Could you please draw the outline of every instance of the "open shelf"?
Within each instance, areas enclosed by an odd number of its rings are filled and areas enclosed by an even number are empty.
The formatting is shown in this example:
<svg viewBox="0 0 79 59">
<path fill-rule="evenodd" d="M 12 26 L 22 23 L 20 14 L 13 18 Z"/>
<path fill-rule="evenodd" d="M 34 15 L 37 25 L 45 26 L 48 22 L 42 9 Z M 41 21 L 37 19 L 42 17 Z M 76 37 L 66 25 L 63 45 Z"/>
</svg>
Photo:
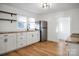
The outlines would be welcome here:
<svg viewBox="0 0 79 59">
<path fill-rule="evenodd" d="M 17 15 L 18 14 L 14 13 L 3 11 L 0 10 L 0 13 L 4 13 L 13 15 Z"/>
<path fill-rule="evenodd" d="M 14 13 L 3 11 L 0 10 L 0 13 L 10 14 L 12 18 L 12 15 L 16 15 L 18 14 Z M 11 24 L 14 20 L 15 21 L 17 20 L 10 19 L 0 18 L 1 21 L 11 21 Z"/>
<path fill-rule="evenodd" d="M 8 19 L 0 18 L 1 21 L 11 21 L 12 24 L 13 21 L 17 21 L 18 20 Z"/>
</svg>

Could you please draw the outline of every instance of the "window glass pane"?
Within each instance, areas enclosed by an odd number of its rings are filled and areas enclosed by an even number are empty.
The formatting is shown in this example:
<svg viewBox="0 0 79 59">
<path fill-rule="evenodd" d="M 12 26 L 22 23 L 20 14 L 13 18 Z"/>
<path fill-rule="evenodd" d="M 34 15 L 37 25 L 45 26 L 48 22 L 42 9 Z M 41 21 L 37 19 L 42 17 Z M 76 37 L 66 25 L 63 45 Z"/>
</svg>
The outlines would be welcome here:
<svg viewBox="0 0 79 59">
<path fill-rule="evenodd" d="M 27 30 L 27 18 L 23 16 L 17 15 L 17 29 L 23 29 Z"/>
<path fill-rule="evenodd" d="M 27 18 L 23 16 L 17 15 L 17 21 L 23 22 L 27 22 Z"/>
<path fill-rule="evenodd" d="M 36 24 L 34 23 L 29 23 L 28 25 L 28 29 L 31 30 L 35 30 Z"/>
<path fill-rule="evenodd" d="M 28 22 L 35 22 L 35 18 L 30 18 L 29 17 Z"/>
<path fill-rule="evenodd" d="M 26 26 L 27 24 L 23 22 L 17 22 L 17 28 L 20 29 L 26 29 Z"/>
</svg>

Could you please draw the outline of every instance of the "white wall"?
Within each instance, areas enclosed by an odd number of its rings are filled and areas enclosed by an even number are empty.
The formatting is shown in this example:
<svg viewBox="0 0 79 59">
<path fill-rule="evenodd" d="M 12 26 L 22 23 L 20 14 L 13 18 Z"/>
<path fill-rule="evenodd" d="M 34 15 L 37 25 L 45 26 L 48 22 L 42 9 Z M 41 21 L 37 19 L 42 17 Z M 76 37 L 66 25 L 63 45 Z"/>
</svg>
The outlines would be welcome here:
<svg viewBox="0 0 79 59">
<path fill-rule="evenodd" d="M 28 11 L 23 10 L 13 7 L 3 4 L 0 4 L 0 10 L 9 12 L 16 13 L 18 14 L 29 18 L 30 17 L 34 17 L 35 19 L 36 16 L 37 15 Z M 10 23 L 12 22 L 6 21 L 0 21 L 0 32 L 13 31 L 18 31 L 16 26 L 16 22 Z M 5 18 L 3 17 L 8 18 L 12 19 L 11 18 L 9 15 L 10 14 L 3 14 L 3 16 L 0 12 L 0 18 Z M 16 17 L 15 18 L 16 20 Z"/>
<path fill-rule="evenodd" d="M 57 36 L 56 29 L 58 23 L 57 22 L 57 21 L 59 18 L 68 17 L 70 18 L 70 29 L 71 33 L 79 33 L 79 9 L 74 9 L 70 10 L 59 12 L 47 14 L 43 15 L 45 14 L 41 15 L 40 14 L 37 18 L 38 20 L 42 19 L 40 20 L 47 20 L 48 22 L 48 40 L 55 41 L 53 40 L 57 40 Z"/>
<path fill-rule="evenodd" d="M 15 13 L 28 17 L 35 17 L 37 21 L 38 20 L 44 20 L 48 21 L 48 39 L 54 41 L 52 40 L 57 40 L 57 36 L 56 29 L 58 23 L 57 22 L 58 19 L 64 17 L 70 17 L 71 22 L 70 26 L 71 24 L 71 29 L 70 27 L 71 33 L 79 33 L 79 25 L 78 27 L 79 23 L 79 9 L 68 10 L 66 11 L 59 12 L 47 14 L 37 15 L 28 11 L 26 11 L 12 7 L 6 5 L 0 4 L 0 10 L 2 10 Z M 16 24 L 16 22 L 11 23 L 7 21 L 0 21 L 0 32 L 9 31 L 17 31 Z"/>
<path fill-rule="evenodd" d="M 0 4 L 0 10 L 11 12 L 15 13 L 28 17 L 35 17 L 37 15 L 31 12 L 27 11 L 26 11 L 22 9 L 19 9 L 15 7 L 4 4 Z"/>
</svg>

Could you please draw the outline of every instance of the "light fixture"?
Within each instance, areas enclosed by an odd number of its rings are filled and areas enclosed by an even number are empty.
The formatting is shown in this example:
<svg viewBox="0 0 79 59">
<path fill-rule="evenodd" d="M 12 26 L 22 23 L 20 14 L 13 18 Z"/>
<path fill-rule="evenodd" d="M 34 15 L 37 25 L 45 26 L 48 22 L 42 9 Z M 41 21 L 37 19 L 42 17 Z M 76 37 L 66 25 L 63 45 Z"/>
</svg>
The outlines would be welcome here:
<svg viewBox="0 0 79 59">
<path fill-rule="evenodd" d="M 42 8 L 50 8 L 51 4 L 49 3 L 42 3 Z"/>
</svg>

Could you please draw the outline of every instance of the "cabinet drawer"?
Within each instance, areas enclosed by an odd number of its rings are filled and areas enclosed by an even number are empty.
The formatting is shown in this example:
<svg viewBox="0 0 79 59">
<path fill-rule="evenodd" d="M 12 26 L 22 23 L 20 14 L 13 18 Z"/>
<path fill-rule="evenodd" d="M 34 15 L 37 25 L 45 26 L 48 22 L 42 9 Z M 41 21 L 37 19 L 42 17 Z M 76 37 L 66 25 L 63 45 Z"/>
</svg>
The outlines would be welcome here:
<svg viewBox="0 0 79 59">
<path fill-rule="evenodd" d="M 17 43 L 26 43 L 26 40 L 18 40 Z"/>
<path fill-rule="evenodd" d="M 17 36 L 26 36 L 26 33 L 17 33 Z"/>
<path fill-rule="evenodd" d="M 79 49 L 79 44 L 71 43 L 67 45 L 70 47 L 68 48 L 73 49 Z"/>
<path fill-rule="evenodd" d="M 17 49 L 22 48 L 23 47 L 23 43 L 21 43 L 17 45 Z"/>
<path fill-rule="evenodd" d="M 68 46 L 69 50 L 69 55 L 72 56 L 79 56 L 79 44 L 71 43 L 70 42 Z"/>
<path fill-rule="evenodd" d="M 69 55 L 72 56 L 79 56 L 79 52 L 75 49 L 70 49 L 69 51 Z"/>
<path fill-rule="evenodd" d="M 17 35 L 22 35 L 22 33 L 17 33 Z"/>
<path fill-rule="evenodd" d="M 22 41 L 26 41 L 26 37 L 18 37 L 17 40 L 17 42 Z"/>
<path fill-rule="evenodd" d="M 26 46 L 26 42 L 18 42 L 17 44 L 17 48 L 21 48 Z"/>
<path fill-rule="evenodd" d="M 7 38 L 8 36 L 8 34 L 4 34 L 0 35 L 1 38 Z"/>
</svg>

